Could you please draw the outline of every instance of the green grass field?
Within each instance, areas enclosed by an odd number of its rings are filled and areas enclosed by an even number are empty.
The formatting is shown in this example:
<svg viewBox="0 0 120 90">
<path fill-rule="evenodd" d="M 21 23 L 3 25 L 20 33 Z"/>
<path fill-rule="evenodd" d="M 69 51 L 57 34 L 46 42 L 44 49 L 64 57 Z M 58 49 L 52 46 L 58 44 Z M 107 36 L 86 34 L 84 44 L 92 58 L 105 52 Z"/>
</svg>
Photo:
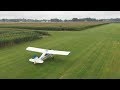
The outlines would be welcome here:
<svg viewBox="0 0 120 90">
<path fill-rule="evenodd" d="M 26 78 L 35 79 L 99 79 L 104 78 L 111 79 L 120 78 L 120 24 L 107 24 L 109 25 L 105 25 L 81 31 L 50 31 L 51 36 L 45 37 L 42 39 L 28 42 L 13 46 L 6 47 L 4 48 L 0 48 L 0 78 L 18 78 L 22 79 Z M 42 64 L 38 64 L 34 65 L 34 64 L 28 61 L 34 54 L 40 55 L 42 54 L 26 51 L 25 49 L 29 46 L 38 47 L 42 48 L 53 49 L 71 51 L 71 53 L 67 56 L 55 56 L 54 60 L 50 59 L 44 60 L 46 61 Z"/>
</svg>

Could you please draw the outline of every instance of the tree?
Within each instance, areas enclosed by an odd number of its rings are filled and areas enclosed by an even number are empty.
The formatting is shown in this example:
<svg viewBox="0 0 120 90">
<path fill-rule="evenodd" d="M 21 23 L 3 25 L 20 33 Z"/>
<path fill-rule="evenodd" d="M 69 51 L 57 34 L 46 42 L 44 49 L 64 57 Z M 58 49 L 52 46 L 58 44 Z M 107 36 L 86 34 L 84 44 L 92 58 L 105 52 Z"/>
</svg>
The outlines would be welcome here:
<svg viewBox="0 0 120 90">
<path fill-rule="evenodd" d="M 73 18 L 72 21 L 74 22 L 75 21 L 79 21 L 79 19 L 77 18 Z"/>
</svg>

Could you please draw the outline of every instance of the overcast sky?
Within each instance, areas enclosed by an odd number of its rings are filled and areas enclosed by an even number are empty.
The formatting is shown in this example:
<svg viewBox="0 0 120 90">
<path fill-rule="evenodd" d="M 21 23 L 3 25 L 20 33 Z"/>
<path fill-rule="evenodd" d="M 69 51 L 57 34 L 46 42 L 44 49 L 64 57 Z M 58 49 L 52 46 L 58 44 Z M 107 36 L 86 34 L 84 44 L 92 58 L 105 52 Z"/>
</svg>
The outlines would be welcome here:
<svg viewBox="0 0 120 90">
<path fill-rule="evenodd" d="M 62 20 L 66 19 L 79 18 L 86 18 L 88 17 L 100 19 L 113 18 L 120 18 L 120 11 L 0 11 L 0 19 L 5 18 L 10 19 L 14 19 L 18 18 L 18 19 L 22 18 L 29 19 L 49 19 L 53 18 L 64 19 Z"/>
</svg>

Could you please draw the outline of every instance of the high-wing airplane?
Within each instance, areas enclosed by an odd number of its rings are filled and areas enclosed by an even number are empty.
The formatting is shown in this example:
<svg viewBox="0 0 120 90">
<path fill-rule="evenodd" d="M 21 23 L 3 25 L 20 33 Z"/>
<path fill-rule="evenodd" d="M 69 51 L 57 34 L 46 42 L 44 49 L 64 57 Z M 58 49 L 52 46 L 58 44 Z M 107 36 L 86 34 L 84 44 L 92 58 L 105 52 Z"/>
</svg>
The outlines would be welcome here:
<svg viewBox="0 0 120 90">
<path fill-rule="evenodd" d="M 28 60 L 31 62 L 34 62 L 34 64 L 39 63 L 43 63 L 45 59 L 50 58 L 48 57 L 53 57 L 53 55 L 67 55 L 71 52 L 69 51 L 65 51 L 51 50 L 45 49 L 32 47 L 27 47 L 26 50 L 36 52 L 42 53 L 43 54 L 39 57 L 35 57 Z"/>
</svg>

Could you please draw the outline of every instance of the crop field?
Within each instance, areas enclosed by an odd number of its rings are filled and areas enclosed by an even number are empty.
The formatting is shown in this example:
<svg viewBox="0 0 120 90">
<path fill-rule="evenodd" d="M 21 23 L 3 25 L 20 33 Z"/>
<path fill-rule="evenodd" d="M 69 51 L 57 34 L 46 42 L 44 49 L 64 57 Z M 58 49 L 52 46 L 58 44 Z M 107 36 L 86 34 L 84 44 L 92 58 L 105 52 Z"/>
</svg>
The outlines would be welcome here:
<svg viewBox="0 0 120 90">
<path fill-rule="evenodd" d="M 112 24 L 108 24 L 95 27 L 80 31 L 51 31 L 47 31 L 50 35 L 51 36 L 44 37 L 41 39 L 35 39 L 35 40 L 22 43 L 7 47 L 1 47 L 0 50 L 0 78 L 5 78 L 30 79 L 81 79 L 116 79 L 120 78 L 120 24 L 118 23 L 110 23 Z M 34 65 L 34 64 L 28 61 L 34 54 L 41 55 L 41 53 L 30 52 L 25 50 L 28 46 L 31 46 L 39 48 L 52 49 L 58 50 L 71 51 L 71 53 L 67 56 L 54 56 L 54 59 L 50 58 L 45 60 L 43 64 L 38 64 Z M 12 30 L 10 31 L 18 29 L 16 28 L 9 27 L 5 28 L 4 29 L 10 30 Z M 23 30 L 19 29 L 22 31 L 31 32 L 31 30 Z M 1 26 L 0 30 L 4 30 L 3 29 Z"/>
<path fill-rule="evenodd" d="M 14 29 L 4 28 L 0 28 L 0 47 L 1 47 L 17 44 L 22 42 L 31 41 L 37 39 L 43 38 L 41 37 L 44 35 L 50 35 L 46 32 L 36 31 L 34 30 L 28 31 L 24 29 L 25 30 L 21 29 L 23 30 L 18 29 Z"/>
<path fill-rule="evenodd" d="M 27 29 L 34 30 L 32 29 L 37 30 L 47 30 L 52 31 L 50 30 L 55 31 L 64 31 L 62 30 L 67 31 L 74 31 L 72 30 L 76 31 L 79 31 L 89 28 L 102 25 L 105 24 L 109 24 L 106 22 L 71 22 L 63 23 L 59 22 L 53 23 L 54 22 L 48 23 L 50 22 L 46 23 L 11 23 L 13 22 L 9 23 L 5 22 L 7 23 L 0 23 L 0 28 L 12 28 L 23 29 Z"/>
</svg>

